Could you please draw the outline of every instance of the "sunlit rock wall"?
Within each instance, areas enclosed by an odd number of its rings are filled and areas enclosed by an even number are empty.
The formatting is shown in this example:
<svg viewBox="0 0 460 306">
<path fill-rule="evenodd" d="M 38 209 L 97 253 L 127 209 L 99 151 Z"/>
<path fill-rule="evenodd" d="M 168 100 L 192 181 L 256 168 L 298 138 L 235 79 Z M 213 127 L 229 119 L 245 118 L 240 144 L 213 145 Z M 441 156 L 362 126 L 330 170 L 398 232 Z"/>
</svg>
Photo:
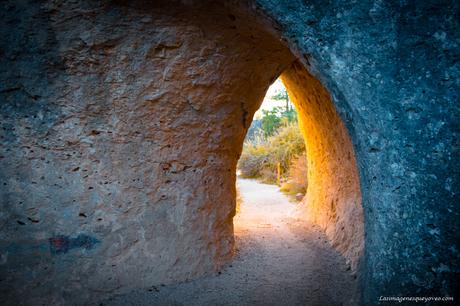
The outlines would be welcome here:
<svg viewBox="0 0 460 306">
<path fill-rule="evenodd" d="M 283 72 L 281 77 L 298 112 L 300 127 L 305 139 L 308 168 L 308 188 L 306 196 L 301 203 L 306 218 L 319 225 L 325 230 L 333 245 L 346 257 L 355 272 L 363 254 L 364 242 L 363 213 L 361 203 L 361 197 L 358 172 L 353 147 L 345 127 L 337 113 L 328 93 L 321 83 L 309 74 L 301 64 L 297 62 Z"/>
</svg>

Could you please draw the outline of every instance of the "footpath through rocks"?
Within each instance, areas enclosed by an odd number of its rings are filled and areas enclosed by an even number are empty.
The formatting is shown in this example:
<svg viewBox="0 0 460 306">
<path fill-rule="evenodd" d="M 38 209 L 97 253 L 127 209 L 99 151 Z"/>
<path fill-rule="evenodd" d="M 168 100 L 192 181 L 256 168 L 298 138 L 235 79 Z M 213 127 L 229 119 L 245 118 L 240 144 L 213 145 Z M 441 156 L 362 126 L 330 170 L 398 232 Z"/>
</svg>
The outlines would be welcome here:
<svg viewBox="0 0 460 306">
<path fill-rule="evenodd" d="M 239 212 L 234 220 L 237 251 L 234 260 L 223 268 L 220 272 L 187 282 L 173 285 L 155 286 L 145 290 L 139 290 L 104 301 L 103 305 L 223 305 L 346 305 L 354 305 L 358 302 L 352 298 L 356 296 L 356 278 L 343 258 L 333 249 L 323 232 L 316 226 L 303 221 L 300 211 L 295 204 L 290 202 L 286 196 L 279 192 L 277 186 L 264 184 L 251 180 L 238 178 L 237 184 L 242 198 Z"/>
</svg>

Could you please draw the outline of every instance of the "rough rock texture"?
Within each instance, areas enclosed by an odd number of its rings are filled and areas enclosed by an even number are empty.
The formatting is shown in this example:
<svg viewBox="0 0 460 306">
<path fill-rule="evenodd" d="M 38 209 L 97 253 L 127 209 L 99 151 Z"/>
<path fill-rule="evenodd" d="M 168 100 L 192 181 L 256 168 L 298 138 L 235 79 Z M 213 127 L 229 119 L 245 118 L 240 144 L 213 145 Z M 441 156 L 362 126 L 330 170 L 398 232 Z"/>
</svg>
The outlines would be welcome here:
<svg viewBox="0 0 460 306">
<path fill-rule="evenodd" d="M 2 70 L 1 218 L 1 256 L 2 296 L 32 304 L 54 304 L 72 300 L 84 302 L 105 295 L 120 293 L 133 288 L 184 280 L 217 269 L 232 257 L 235 184 L 235 168 L 246 130 L 269 85 L 293 59 L 289 50 L 273 35 L 266 31 L 271 26 L 257 22 L 257 17 L 216 5 L 148 5 L 144 3 L 116 4 L 109 2 L 77 1 L 40 3 L 11 1 L 3 10 Z"/>
<path fill-rule="evenodd" d="M 308 187 L 307 194 L 302 203 L 305 208 L 305 217 L 318 224 L 324 229 L 334 245 L 351 263 L 352 269 L 356 270 L 363 251 L 364 233 L 363 215 L 358 173 L 352 145 L 344 125 L 337 113 L 326 90 L 321 83 L 309 74 L 300 63 L 296 62 L 284 72 L 281 77 L 295 106 L 298 111 L 300 127 L 305 139 L 308 165 Z"/>
<path fill-rule="evenodd" d="M 363 304 L 375 304 L 380 296 L 453 295 L 459 285 L 460 218 L 458 206 L 459 200 L 459 97 L 459 23 L 460 3 L 456 1 L 328 1 L 281 1 L 257 0 L 258 4 L 279 24 L 283 34 L 294 48 L 299 58 L 330 92 L 334 103 L 352 138 L 359 170 L 365 226 L 365 251 L 361 273 L 363 288 Z"/>
<path fill-rule="evenodd" d="M 287 79 L 300 80 L 311 77 L 304 68 L 321 81 L 349 132 L 358 165 L 364 217 L 365 250 L 360 266 L 363 304 L 374 304 L 383 295 L 453 295 L 459 270 L 458 155 L 458 49 L 459 5 L 453 1 L 384 2 L 380 1 L 256 0 L 245 6 L 239 1 L 44 1 L 2 1 L 0 13 L 0 126 L 0 230 L 0 270 L 2 302 L 34 304 L 83 303 L 136 288 L 184 280 L 217 269 L 232 256 L 235 167 L 246 130 L 269 84 L 297 58 L 303 66 L 296 64 L 302 73 L 287 71 Z M 311 208 L 339 248 L 349 257 L 359 248 L 359 224 L 346 225 L 346 215 L 359 210 L 358 191 L 345 182 L 338 195 L 351 195 L 353 200 L 336 199 L 336 224 L 327 203 L 316 202 Z M 344 135 L 325 139 L 341 139 L 343 152 L 351 152 L 341 126 L 330 130 Z M 348 244 L 339 241 L 341 225 Z"/>
<path fill-rule="evenodd" d="M 357 305 L 353 299 L 357 281 L 345 259 L 332 246 L 319 226 L 312 224 L 303 218 L 303 212 L 280 191 L 278 186 L 263 184 L 256 181 L 237 178 L 237 190 L 241 196 L 240 209 L 234 219 L 235 239 L 238 250 L 230 264 L 226 265 L 217 273 L 182 283 L 135 290 L 125 295 L 118 295 L 102 302 L 104 306 L 148 305 L 168 305 L 205 306 L 209 305 L 230 306 L 240 305 L 269 306 L 285 305 L 294 306 Z"/>
</svg>

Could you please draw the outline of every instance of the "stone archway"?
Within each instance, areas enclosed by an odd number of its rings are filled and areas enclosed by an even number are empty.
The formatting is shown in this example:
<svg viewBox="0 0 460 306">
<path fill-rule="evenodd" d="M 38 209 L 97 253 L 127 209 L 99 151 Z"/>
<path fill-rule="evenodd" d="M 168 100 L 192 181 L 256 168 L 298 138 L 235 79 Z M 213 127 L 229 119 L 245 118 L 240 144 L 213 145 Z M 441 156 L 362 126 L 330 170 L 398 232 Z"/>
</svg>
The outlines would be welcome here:
<svg viewBox="0 0 460 306">
<path fill-rule="evenodd" d="M 64 283 L 69 285 L 65 291 L 72 296 L 72 286 L 65 280 L 74 277 L 87 280 L 83 285 L 88 293 L 122 291 L 155 283 L 168 283 L 185 280 L 216 269 L 232 258 L 235 169 L 247 128 L 268 87 L 295 59 L 268 22 L 244 7 L 228 7 L 209 3 L 201 6 L 182 4 L 174 8 L 167 4 L 141 8 L 131 4 L 113 5 L 108 11 L 94 9 L 95 16 L 84 18 L 78 27 L 71 18 L 61 23 L 63 16 L 71 16 L 75 7 L 61 8 L 53 13 L 48 25 L 55 35 L 56 45 L 49 49 L 57 51 L 64 70 L 54 79 L 46 97 L 39 97 L 37 113 L 44 113 L 45 118 L 41 119 L 18 109 L 8 118 L 20 131 L 15 134 L 17 142 L 4 144 L 16 153 L 27 142 L 29 160 L 12 154 L 2 172 L 11 174 L 8 181 L 10 200 L 19 199 L 10 214 L 27 225 L 10 224 L 10 231 L 20 231 L 10 238 L 10 245 L 19 240 L 30 247 L 37 247 L 44 252 L 36 260 L 24 261 L 40 268 L 36 276 L 46 283 Z M 297 64 L 285 73 L 306 123 L 311 105 L 303 104 L 304 98 L 296 86 L 308 74 Z M 315 218 L 322 218 L 323 200 L 332 187 L 312 178 L 312 189 L 324 190 L 315 200 Z M 19 269 L 13 274 L 18 283 L 16 293 L 29 289 L 38 279 L 24 280 L 24 270 Z M 334 194 L 333 203 L 334 217 L 342 222 L 342 194 Z M 44 122 L 50 126 L 45 130 L 33 130 L 33 138 L 22 128 Z M 330 156 L 311 155 L 311 165 L 324 166 Z M 325 227 L 333 228 L 337 221 L 329 216 L 320 222 Z M 328 120 L 335 114 L 328 99 L 327 111 L 322 111 Z M 340 244 L 339 229 L 332 229 L 331 236 Z M 41 295 L 48 296 L 53 286 L 44 286 Z M 64 264 L 65 274 L 57 273 L 55 265 Z M 30 235 L 32 227 L 40 233 L 40 240 Z M 18 258 L 28 258 L 32 253 L 18 254 Z M 50 268 L 49 256 L 56 261 Z M 39 221 L 29 225 L 27 218 Z M 34 182 L 40 182 L 36 193 Z M 306 125 L 306 130 L 319 127 Z M 353 235 L 347 227 L 346 236 Z M 315 141 L 323 134 L 315 134 Z M 35 197 L 24 197 L 32 192 Z M 19 176 L 17 169 L 24 169 Z"/>
<path fill-rule="evenodd" d="M 305 137 L 308 166 L 308 177 L 309 185 L 307 195 L 303 202 L 306 212 L 305 216 L 325 229 L 334 246 L 352 263 L 352 268 L 356 270 L 364 248 L 364 226 L 358 172 L 352 144 L 345 126 L 338 115 L 327 91 L 300 63 L 296 62 L 284 72 L 281 76 L 299 113 L 301 129 Z"/>
<path fill-rule="evenodd" d="M 356 10 L 343 6 L 344 16 L 332 3 L 325 7 L 291 2 L 254 1 L 246 3 L 202 1 L 108 1 L 29 2 L 11 1 L 1 13 L 3 80 L 1 112 L 2 134 L 0 167 L 1 179 L 1 274 L 7 283 L 0 293 L 15 303 L 63 303 L 67 300 L 84 302 L 154 284 L 186 280 L 216 269 L 232 257 L 235 167 L 246 130 L 268 86 L 280 73 L 301 112 L 311 169 L 309 197 L 304 200 L 309 215 L 324 228 L 339 250 L 357 267 L 365 243 L 358 176 L 348 128 L 356 150 L 366 221 L 366 246 L 362 281 L 371 284 L 363 295 L 370 301 L 378 290 L 393 294 L 403 283 L 406 293 L 415 288 L 448 288 L 441 275 L 452 272 L 446 268 L 456 249 L 425 246 L 408 250 L 411 242 L 444 228 L 448 239 L 433 242 L 434 246 L 444 245 L 454 237 L 457 218 L 438 212 L 425 187 L 436 186 L 439 194 L 453 208 L 452 180 L 446 169 L 453 169 L 454 158 L 430 170 L 445 181 L 445 188 L 426 176 L 426 164 L 419 164 L 413 146 L 421 139 L 436 145 L 430 135 L 400 134 L 405 128 L 418 129 L 427 124 L 415 120 L 422 110 L 407 106 L 407 85 L 397 92 L 392 69 L 378 69 L 376 56 L 394 60 L 394 43 L 379 36 L 395 32 L 391 14 L 394 10 L 410 16 L 412 9 L 364 3 Z M 444 104 L 452 112 L 433 110 L 431 129 L 439 131 L 445 123 L 450 128 L 439 142 L 451 136 L 458 109 L 447 97 Z M 336 23 L 349 28 L 358 19 L 358 35 L 344 36 L 336 31 Z M 401 52 L 400 65 L 424 67 L 414 56 Z M 332 94 L 332 100 L 323 85 L 304 69 L 311 60 L 311 69 Z M 447 24 L 444 8 L 431 17 Z M 434 74 L 446 70 L 448 50 Z M 440 143 L 436 154 L 455 150 Z M 418 46 L 418 41 L 412 37 L 401 45 Z M 405 80 L 417 82 L 417 72 L 410 72 Z M 422 276 L 430 277 L 431 283 L 420 283 Z M 428 253 L 432 261 L 420 266 Z M 423 157 L 434 163 L 442 157 Z M 408 225 L 400 225 L 399 212 Z M 398 270 L 409 272 L 396 277 Z M 432 277 L 431 269 L 440 272 Z"/>
</svg>

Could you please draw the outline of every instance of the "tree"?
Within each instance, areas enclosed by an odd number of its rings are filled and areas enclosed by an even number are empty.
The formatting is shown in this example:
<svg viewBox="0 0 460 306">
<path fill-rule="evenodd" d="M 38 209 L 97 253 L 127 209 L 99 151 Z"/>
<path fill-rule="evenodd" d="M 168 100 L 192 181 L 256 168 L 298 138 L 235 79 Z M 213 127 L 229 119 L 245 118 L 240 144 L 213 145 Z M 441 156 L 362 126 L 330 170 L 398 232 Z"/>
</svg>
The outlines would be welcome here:
<svg viewBox="0 0 460 306">
<path fill-rule="evenodd" d="M 262 110 L 263 116 L 261 119 L 262 127 L 263 132 L 265 137 L 268 137 L 274 134 L 274 132 L 278 129 L 281 124 L 281 120 L 280 111 L 278 107 L 276 107 L 271 110 Z"/>
<path fill-rule="evenodd" d="M 273 135 L 281 126 L 286 126 L 290 123 L 297 122 L 297 112 L 292 108 L 285 110 L 281 107 L 275 107 L 270 110 L 262 110 L 263 115 L 260 120 L 261 124 L 261 128 L 263 132 L 264 137 L 268 137 Z"/>
<path fill-rule="evenodd" d="M 286 101 L 286 108 L 285 106 L 286 112 L 290 112 L 288 111 L 292 110 L 292 105 L 290 108 L 290 103 L 288 94 L 286 89 L 284 88 L 283 88 L 276 94 L 270 97 L 274 100 L 281 101 Z"/>
</svg>

